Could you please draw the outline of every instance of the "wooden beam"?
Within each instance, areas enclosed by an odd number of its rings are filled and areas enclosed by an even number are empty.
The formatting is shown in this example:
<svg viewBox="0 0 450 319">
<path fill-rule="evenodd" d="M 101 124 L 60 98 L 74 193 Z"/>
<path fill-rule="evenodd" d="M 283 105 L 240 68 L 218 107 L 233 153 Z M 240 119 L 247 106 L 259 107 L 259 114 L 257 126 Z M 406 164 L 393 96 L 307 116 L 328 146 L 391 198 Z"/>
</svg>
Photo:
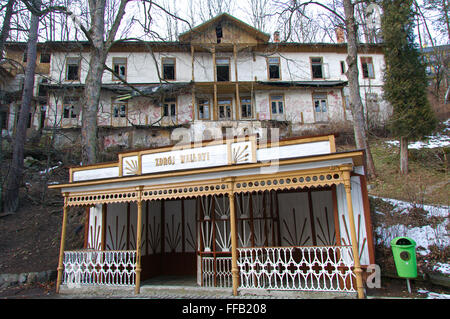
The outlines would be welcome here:
<svg viewBox="0 0 450 319">
<path fill-rule="evenodd" d="M 350 171 L 348 170 L 343 171 L 345 191 L 346 193 L 347 209 L 349 220 L 349 224 L 351 239 L 352 249 L 354 260 L 354 270 L 356 277 L 356 282 L 358 297 L 360 299 L 365 299 L 363 284 L 362 275 L 362 271 L 360 263 L 359 252 L 355 225 L 354 221 L 354 217 L 352 204 L 351 189 Z"/>
<path fill-rule="evenodd" d="M 135 294 L 139 294 L 140 292 L 140 286 L 141 264 L 141 255 L 142 221 L 142 198 L 141 200 L 142 194 L 142 186 L 141 186 L 137 188 L 138 195 L 137 208 L 137 225 L 136 234 L 137 232 L 136 241 L 136 271 Z"/>
<path fill-rule="evenodd" d="M 235 73 L 235 84 L 236 104 L 236 115 L 235 119 L 238 120 L 239 120 L 240 116 L 240 98 L 239 87 L 238 78 L 237 59 L 237 45 L 234 45 L 233 48 L 234 59 Z"/>
<path fill-rule="evenodd" d="M 212 49 L 213 67 L 214 77 L 213 82 L 214 80 L 214 92 L 213 111 L 213 120 L 217 120 L 217 111 L 218 113 L 217 106 L 217 78 L 216 59 L 216 54 L 214 46 Z"/>
<path fill-rule="evenodd" d="M 64 201 L 63 216 L 62 227 L 60 243 L 60 247 L 59 260 L 57 270 L 57 278 L 56 289 L 56 293 L 59 293 L 62 280 L 63 271 L 64 267 L 63 266 L 64 252 L 65 238 L 66 234 L 67 218 L 68 210 L 67 201 L 68 193 L 64 193 Z"/>
<path fill-rule="evenodd" d="M 231 239 L 232 261 L 232 277 L 233 295 L 235 296 L 239 295 L 237 290 L 239 285 L 239 272 L 237 264 L 237 260 L 238 256 L 237 247 L 238 242 L 237 241 L 236 217 L 235 206 L 235 195 L 233 189 L 233 182 L 231 182 L 231 188 L 230 186 L 231 191 L 228 193 L 230 209 L 230 217 Z"/>
</svg>

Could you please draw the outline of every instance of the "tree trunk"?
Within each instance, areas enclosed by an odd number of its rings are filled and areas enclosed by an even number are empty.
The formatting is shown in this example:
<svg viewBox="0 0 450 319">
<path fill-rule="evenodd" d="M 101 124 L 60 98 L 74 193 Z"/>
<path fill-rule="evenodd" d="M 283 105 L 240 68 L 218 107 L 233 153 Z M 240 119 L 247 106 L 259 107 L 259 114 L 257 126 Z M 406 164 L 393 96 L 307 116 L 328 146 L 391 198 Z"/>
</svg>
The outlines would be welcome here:
<svg viewBox="0 0 450 319">
<path fill-rule="evenodd" d="M 354 125 L 354 132 L 356 147 L 365 151 L 365 161 L 368 177 L 372 178 L 376 177 L 376 173 L 371 152 L 369 147 L 364 115 L 363 105 L 361 100 L 360 91 L 357 57 L 358 44 L 357 33 L 357 26 L 354 15 L 354 7 L 351 0 L 343 0 L 347 34 L 347 45 L 348 55 L 346 60 L 348 67 L 346 74 L 348 79 L 350 96 L 350 102 Z"/>
<path fill-rule="evenodd" d="M 13 12 L 13 8 L 15 1 L 16 0 L 9 0 L 7 4 L 6 5 L 6 10 L 4 18 L 3 23 L 2 29 L 0 35 L 0 59 L 3 58 L 3 53 L 4 45 L 6 41 L 9 36 L 10 28 L 11 28 L 10 23 Z"/>
<path fill-rule="evenodd" d="M 405 137 L 401 137 L 400 142 L 400 170 L 401 174 L 406 175 L 408 175 L 408 139 Z"/>
<path fill-rule="evenodd" d="M 104 68 L 104 64 L 106 57 L 104 42 L 105 27 L 104 23 L 105 7 L 105 0 L 90 1 L 90 14 L 91 20 L 90 37 L 91 41 L 89 68 L 85 83 L 84 98 L 82 114 L 82 127 L 81 131 L 82 141 L 82 165 L 95 164 L 98 160 L 98 128 L 97 117 L 101 91 L 102 79 Z"/>
<path fill-rule="evenodd" d="M 13 152 L 10 170 L 7 177 L 5 203 L 5 212 L 16 212 L 19 206 L 19 189 L 22 183 L 24 159 L 24 147 L 26 136 L 27 127 L 33 94 L 37 52 L 38 27 L 40 18 L 37 14 L 32 14 L 30 25 L 29 35 L 27 47 L 27 65 L 25 71 L 25 76 L 21 107 L 13 144 Z M 34 2 L 36 9 L 40 11 L 40 0 Z"/>
</svg>

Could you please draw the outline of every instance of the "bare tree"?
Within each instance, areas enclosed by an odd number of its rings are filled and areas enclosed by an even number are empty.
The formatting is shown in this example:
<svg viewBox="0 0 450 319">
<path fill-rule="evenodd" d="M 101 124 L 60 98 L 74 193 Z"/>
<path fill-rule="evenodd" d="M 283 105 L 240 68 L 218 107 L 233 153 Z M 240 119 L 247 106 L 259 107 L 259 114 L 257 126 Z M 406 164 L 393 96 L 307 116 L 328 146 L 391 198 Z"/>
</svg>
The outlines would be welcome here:
<svg viewBox="0 0 450 319">
<path fill-rule="evenodd" d="M 109 16 L 110 29 L 107 30 L 105 24 L 105 16 L 107 12 L 106 0 L 89 0 L 89 30 L 78 21 L 77 23 L 88 40 L 90 45 L 89 60 L 89 67 L 85 82 L 84 95 L 82 106 L 82 125 L 81 129 L 82 149 L 82 161 L 83 165 L 96 163 L 98 160 L 98 131 L 97 116 L 101 92 L 102 78 L 104 71 L 105 62 L 109 51 L 113 43 L 125 12 L 126 6 L 129 0 L 120 0 L 118 7 L 113 18 Z"/>
<path fill-rule="evenodd" d="M 9 213 L 16 212 L 19 206 L 19 189 L 22 183 L 24 159 L 24 147 L 26 136 L 26 129 L 32 101 L 34 85 L 37 51 L 38 29 L 40 16 L 41 4 L 41 0 L 32 0 L 28 5 L 33 9 L 30 23 L 30 27 L 27 48 L 27 64 L 25 72 L 25 77 L 18 123 L 13 144 L 13 155 L 9 172 L 7 179 L 6 186 L 5 211 Z"/>
</svg>

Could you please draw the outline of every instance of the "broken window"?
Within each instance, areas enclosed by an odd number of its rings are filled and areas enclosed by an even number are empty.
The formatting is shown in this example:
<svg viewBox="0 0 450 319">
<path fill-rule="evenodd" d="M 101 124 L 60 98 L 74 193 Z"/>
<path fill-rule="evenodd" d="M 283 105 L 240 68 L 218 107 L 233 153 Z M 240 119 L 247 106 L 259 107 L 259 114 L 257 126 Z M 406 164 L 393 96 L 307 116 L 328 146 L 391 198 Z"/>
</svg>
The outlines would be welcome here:
<svg viewBox="0 0 450 319">
<path fill-rule="evenodd" d="M 247 97 L 249 98 L 241 98 L 241 118 L 251 118 L 252 116 L 252 111 L 251 98 Z"/>
<path fill-rule="evenodd" d="M 127 59 L 125 58 L 113 58 L 113 69 L 114 73 L 112 78 L 113 80 L 117 80 L 121 79 L 124 80 L 126 79 Z"/>
<path fill-rule="evenodd" d="M 272 95 L 270 96 L 271 112 L 273 114 L 283 114 L 284 112 L 284 99 L 283 95 Z"/>
<path fill-rule="evenodd" d="M 371 57 L 361 57 L 361 61 L 362 67 L 363 78 L 370 78 L 373 79 L 374 77 L 375 79 L 373 62 Z"/>
<path fill-rule="evenodd" d="M 127 107 L 126 103 L 115 103 L 113 106 L 113 117 L 116 118 L 125 118 L 127 113 Z"/>
<path fill-rule="evenodd" d="M 314 108 L 315 114 L 315 118 L 316 122 L 327 122 L 328 120 L 328 113 L 327 98 L 326 93 L 322 93 L 318 94 L 314 94 L 313 97 Z"/>
<path fill-rule="evenodd" d="M 217 43 L 221 43 L 221 41 L 223 36 L 223 32 L 221 24 L 218 24 L 216 27 L 216 33 Z"/>
<path fill-rule="evenodd" d="M 269 77 L 269 79 L 279 79 L 281 78 L 280 73 L 280 58 L 277 57 L 267 58 L 268 65 Z"/>
<path fill-rule="evenodd" d="M 64 98 L 63 109 L 63 118 L 66 119 L 70 119 L 77 118 L 78 114 L 78 106 L 79 98 L 75 97 L 66 97 Z"/>
<path fill-rule="evenodd" d="M 218 103 L 218 116 L 219 120 L 230 120 L 232 119 L 232 115 L 231 100 L 219 100 Z"/>
<path fill-rule="evenodd" d="M 164 100 L 163 109 L 163 116 L 168 117 L 175 117 L 176 115 L 176 98 L 167 98 Z"/>
<path fill-rule="evenodd" d="M 322 79 L 323 77 L 323 71 L 322 67 L 323 63 L 322 62 L 322 58 L 318 57 L 319 58 L 311 58 L 312 77 L 314 79 Z"/>
<path fill-rule="evenodd" d="M 48 53 L 41 53 L 40 58 L 40 63 L 50 63 L 51 55 Z"/>
<path fill-rule="evenodd" d="M 344 61 L 340 61 L 341 73 L 341 74 L 345 74 L 346 70 L 345 62 Z"/>
<path fill-rule="evenodd" d="M 163 80 L 175 80 L 175 65 L 176 61 L 175 58 L 163 58 L 162 60 L 162 64 Z"/>
<path fill-rule="evenodd" d="M 75 81 L 80 79 L 80 59 L 78 58 L 67 58 L 66 63 L 66 80 L 69 81 Z"/>
<path fill-rule="evenodd" d="M 6 111 L 0 111 L 0 129 L 8 129 L 8 112 Z"/>
<path fill-rule="evenodd" d="M 216 71 L 217 81 L 229 81 L 230 79 L 230 62 L 229 58 L 217 58 L 216 61 Z"/>
<path fill-rule="evenodd" d="M 210 119 L 210 103 L 209 99 L 199 99 L 198 102 L 198 119 Z"/>
</svg>

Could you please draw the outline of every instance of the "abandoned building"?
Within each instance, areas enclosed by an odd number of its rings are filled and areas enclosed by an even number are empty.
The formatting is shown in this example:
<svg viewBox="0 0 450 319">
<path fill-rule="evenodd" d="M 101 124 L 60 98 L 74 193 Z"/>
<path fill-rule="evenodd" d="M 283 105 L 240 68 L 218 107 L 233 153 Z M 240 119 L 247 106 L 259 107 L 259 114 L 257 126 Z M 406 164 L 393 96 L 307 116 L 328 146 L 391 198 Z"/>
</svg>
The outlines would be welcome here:
<svg viewBox="0 0 450 319">
<path fill-rule="evenodd" d="M 140 293 L 150 279 L 160 276 L 188 276 L 195 286 L 228 288 L 234 295 L 254 290 L 285 290 L 343 293 L 364 296 L 365 269 L 374 262 L 374 251 L 364 165 L 364 152 L 360 150 L 337 152 L 334 134 L 322 134 L 327 130 L 333 132 L 341 125 L 351 125 L 352 120 L 348 102 L 346 43 L 328 44 L 285 43 L 258 30 L 227 14 L 222 14 L 180 35 L 178 42 L 148 42 L 118 41 L 111 49 L 106 64 L 113 73 L 105 72 L 102 81 L 101 103 L 98 111 L 99 139 L 105 149 L 111 147 L 136 148 L 141 150 L 120 152 L 114 162 L 70 168 L 68 183 L 48 186 L 60 190 L 64 198 L 64 212 L 58 270 L 57 291 L 83 288 L 118 287 Z M 58 135 L 57 145 L 72 145 L 80 138 L 83 87 L 89 64 L 89 44 L 77 42 L 47 42 L 39 45 L 38 59 L 43 68 L 36 77 L 36 100 L 30 119 L 30 131 L 56 130 L 65 133 Z M 358 61 L 362 96 L 368 125 L 383 125 L 392 111 L 382 99 L 383 57 L 381 45 L 360 45 Z M 74 251 L 64 249 L 67 211 L 76 206 L 85 207 L 86 219 L 84 248 Z M 3 134 L 13 134 L 19 102 L 11 97 L 1 106 L 7 119 L 2 124 Z M 24 44 L 8 43 L 6 57 L 23 61 Z M 4 69 L 12 83 L 17 77 L 12 70 Z"/>
<path fill-rule="evenodd" d="M 112 48 L 105 63 L 110 70 L 105 71 L 102 81 L 101 103 L 98 112 L 99 138 L 103 148 L 114 146 L 120 148 L 155 147 L 173 144 L 176 140 L 199 141 L 225 136 L 230 129 L 232 135 L 254 134 L 265 137 L 269 134 L 267 128 L 279 128 L 278 135 L 282 138 L 321 133 L 330 133 L 343 126 L 351 126 L 352 117 L 349 108 L 345 60 L 347 55 L 345 43 L 328 44 L 286 43 L 280 41 L 276 33 L 271 41 L 270 36 L 227 14 L 222 14 L 180 35 L 178 42 L 152 42 L 118 41 Z M 45 42 L 38 45 L 38 69 L 36 77 L 36 99 L 29 125 L 31 131 L 51 130 L 61 132 L 56 139 L 57 146 L 72 145 L 79 139 L 80 133 L 84 82 L 89 65 L 89 42 Z M 391 113 L 389 106 L 382 99 L 382 90 L 384 61 L 381 45 L 360 45 L 358 61 L 361 91 L 368 126 L 383 125 Z M 11 98 L 2 104 L 3 120 L 2 124 L 3 134 L 13 134 L 20 102 Z M 7 43 L 7 58 L 24 65 L 26 43 Z M 11 84 L 20 85 L 20 72 L 11 70 Z"/>
</svg>

